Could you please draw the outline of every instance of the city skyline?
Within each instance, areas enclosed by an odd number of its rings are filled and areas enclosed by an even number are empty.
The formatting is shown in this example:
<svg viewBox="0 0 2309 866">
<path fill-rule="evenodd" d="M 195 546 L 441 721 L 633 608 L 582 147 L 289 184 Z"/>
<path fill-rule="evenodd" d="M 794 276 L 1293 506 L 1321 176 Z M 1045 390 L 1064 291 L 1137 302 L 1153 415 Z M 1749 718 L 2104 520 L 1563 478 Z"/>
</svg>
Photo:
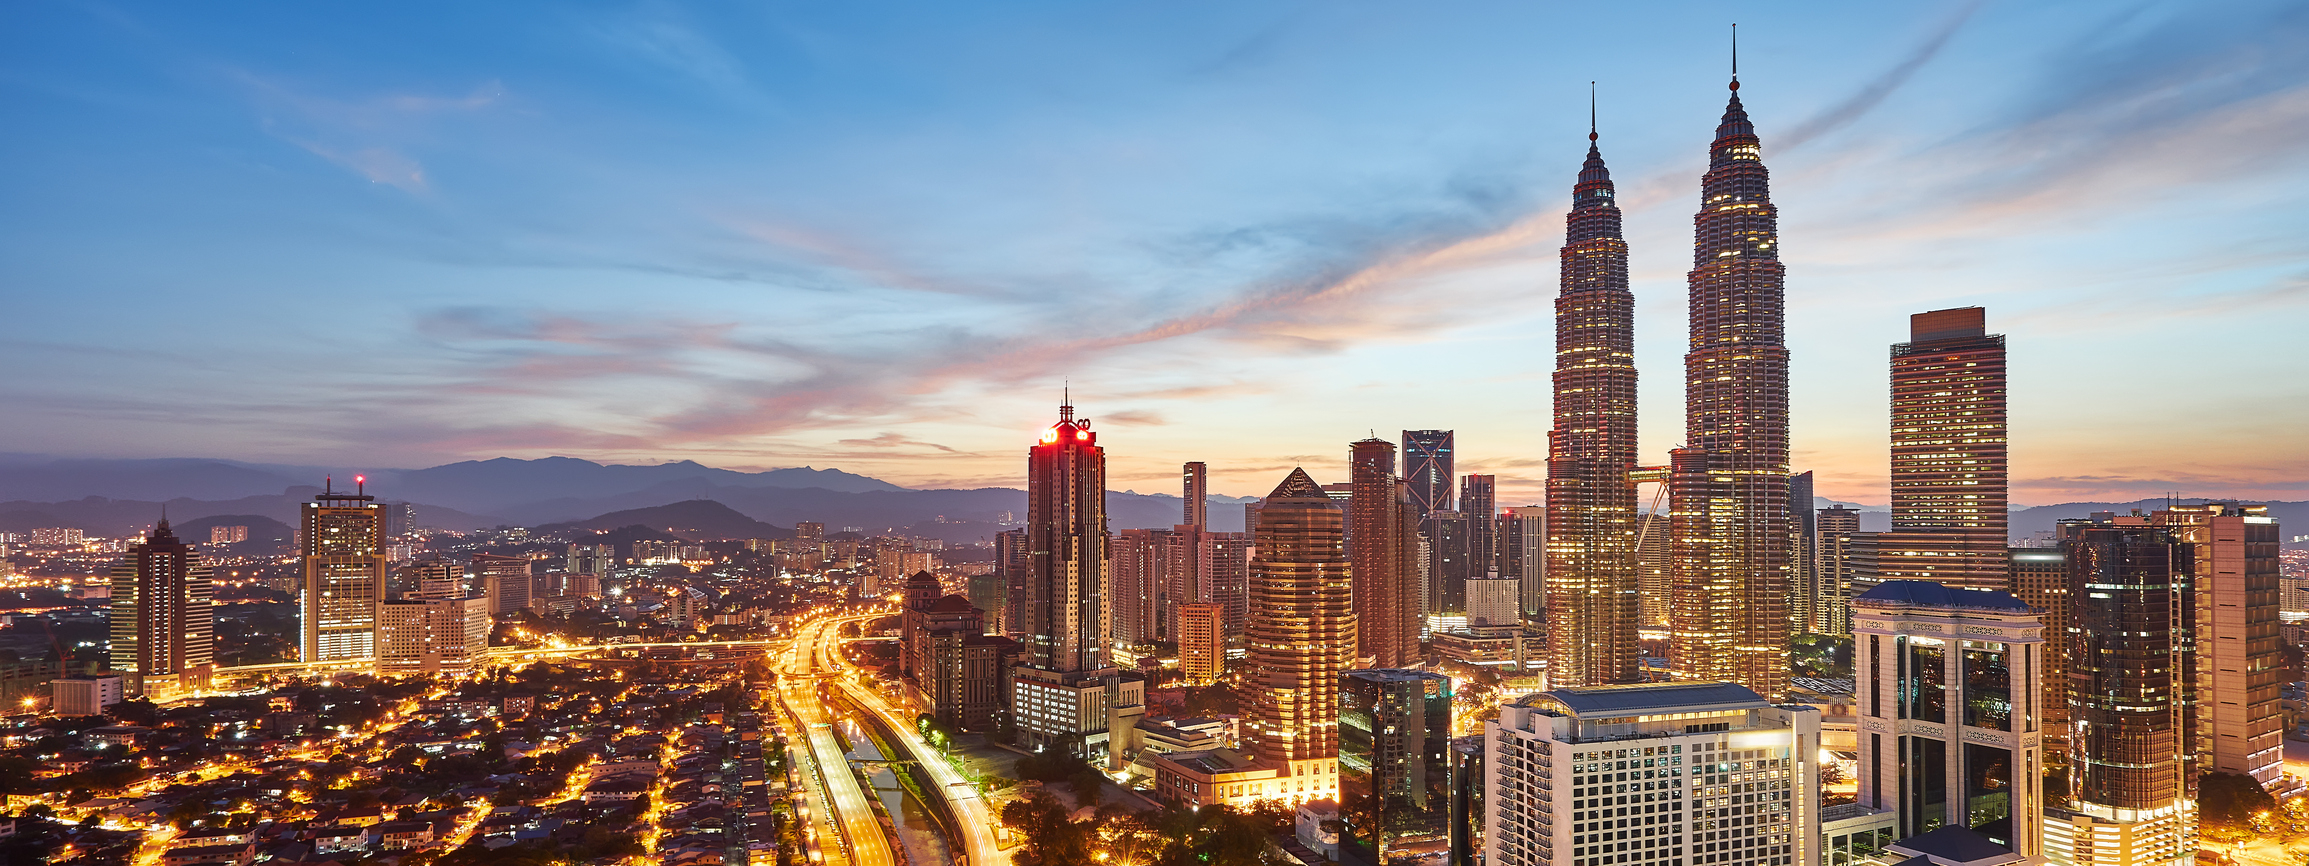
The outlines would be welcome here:
<svg viewBox="0 0 2309 866">
<path fill-rule="evenodd" d="M 1014 444 L 1068 378 L 1119 449 L 1110 487 L 1164 491 L 1184 460 L 1208 461 L 1212 492 L 1251 496 L 1293 464 L 1329 482 L 1349 478 L 1338 444 L 1373 430 L 1455 430 L 1458 474 L 1498 474 L 1500 504 L 1539 502 L 1559 174 L 1581 136 L 1586 83 L 1595 79 L 1628 214 L 1645 465 L 1664 463 L 1681 421 L 1675 376 L 1690 186 L 1726 58 L 1720 12 L 1668 15 L 1635 50 L 1574 45 L 1543 58 L 1509 48 L 1563 24 L 1545 13 L 1399 18 L 1355 10 L 1190 12 L 1152 31 L 1130 12 L 1082 13 L 969 49 L 940 28 L 1017 28 L 1015 10 L 980 21 L 734 20 L 672 7 L 634 14 L 469 12 L 465 38 L 513 40 L 522 50 L 477 53 L 435 31 L 423 10 L 373 20 L 300 12 L 242 34 L 161 7 L 70 10 L 18 10 L 0 84 L 36 136 L 14 142 L 0 178 L 17 195 L 0 272 L 9 318 L 6 450 L 84 456 L 209 456 L 256 461 L 372 459 L 402 465 L 507 455 L 740 466 L 832 465 L 914 486 L 1018 485 Z M 1814 470 L 1824 497 L 1885 503 L 1881 351 L 1915 310 L 1992 305 L 2014 348 L 2011 461 L 2014 503 L 2184 495 L 2309 499 L 2309 445 L 2265 432 L 2300 426 L 2303 361 L 2269 353 L 2267 385 L 2203 384 L 2182 365 L 2142 365 L 2130 387 L 2166 391 L 2172 411 L 2214 420 L 2250 401 L 2264 416 L 2181 428 L 2135 425 L 2062 374 L 2156 348 L 2279 341 L 2303 319 L 2289 192 L 2309 178 L 2292 142 L 2309 119 L 2300 10 L 2240 2 L 2214 16 L 2171 5 L 2120 16 L 2088 7 L 1743 12 L 1747 77 L 1771 95 L 1753 106 L 1786 213 L 1794 471 Z M 897 45 L 929 50 L 869 73 Z"/>
</svg>

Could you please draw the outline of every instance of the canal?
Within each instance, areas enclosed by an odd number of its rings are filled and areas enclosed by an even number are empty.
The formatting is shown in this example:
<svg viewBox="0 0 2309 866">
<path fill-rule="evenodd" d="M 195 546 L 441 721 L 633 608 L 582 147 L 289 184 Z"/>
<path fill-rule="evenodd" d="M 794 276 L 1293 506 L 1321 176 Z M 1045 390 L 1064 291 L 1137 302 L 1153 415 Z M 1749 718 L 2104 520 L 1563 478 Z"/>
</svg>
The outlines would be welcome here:
<svg viewBox="0 0 2309 866">
<path fill-rule="evenodd" d="M 885 765 L 876 764 L 865 776 L 867 785 L 894 822 L 899 843 L 910 866 L 947 866 L 955 861 L 951 845 L 924 806 L 900 784 L 895 772 Z M 835 727 L 852 760 L 872 763 L 888 759 L 854 720 L 845 720 Z"/>
</svg>

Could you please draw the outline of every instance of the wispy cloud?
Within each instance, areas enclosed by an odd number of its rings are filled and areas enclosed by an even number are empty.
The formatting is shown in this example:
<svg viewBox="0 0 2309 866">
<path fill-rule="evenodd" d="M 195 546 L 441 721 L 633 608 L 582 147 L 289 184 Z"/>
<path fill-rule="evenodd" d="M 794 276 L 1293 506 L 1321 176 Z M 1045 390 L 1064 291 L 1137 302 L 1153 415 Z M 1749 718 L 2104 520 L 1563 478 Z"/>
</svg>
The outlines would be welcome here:
<svg viewBox="0 0 2309 866">
<path fill-rule="evenodd" d="M 1936 56 L 1979 9 L 1984 0 L 1966 0 L 1937 27 L 1905 58 L 1879 74 L 1854 92 L 1818 114 L 1801 122 L 1777 142 L 1780 150 L 1794 150 L 1822 136 L 1850 125 L 1881 104 Z"/>
<path fill-rule="evenodd" d="M 431 189 L 424 166 L 408 153 L 410 145 L 424 139 L 426 126 L 444 116 L 468 114 L 490 108 L 503 96 L 503 85 L 493 81 L 480 84 L 461 96 L 406 92 L 386 92 L 348 99 L 320 96 L 276 79 L 237 69 L 230 75 L 253 100 L 261 113 L 260 126 L 268 133 L 374 182 L 412 193 L 425 193 Z"/>
</svg>

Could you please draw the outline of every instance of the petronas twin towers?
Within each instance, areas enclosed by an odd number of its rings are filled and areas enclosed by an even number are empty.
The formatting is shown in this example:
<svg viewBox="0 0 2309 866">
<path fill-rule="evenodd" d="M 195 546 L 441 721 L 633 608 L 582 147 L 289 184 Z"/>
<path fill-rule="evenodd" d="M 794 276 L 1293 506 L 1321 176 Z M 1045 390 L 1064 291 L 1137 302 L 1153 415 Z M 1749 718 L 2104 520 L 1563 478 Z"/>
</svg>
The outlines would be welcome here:
<svg viewBox="0 0 2309 866">
<path fill-rule="evenodd" d="M 1628 287 L 1628 254 L 1613 186 L 1591 127 L 1591 146 L 1576 186 L 1561 259 L 1547 489 L 1547 605 L 1552 640 L 1551 674 L 1556 686 L 1634 682 L 1646 679 L 1638 654 L 1637 483 L 1664 480 L 1670 500 L 1671 667 L 1685 678 L 1738 682 L 1774 699 L 1786 693 L 1788 676 L 1788 357 L 1784 342 L 1784 270 L 1778 259 L 1776 219 L 1757 137 L 1741 103 L 1735 74 L 1703 184 L 1689 284 L 1689 345 L 1686 357 L 1686 436 L 1667 467 L 1643 468 L 1637 460 L 1637 376 L 1633 356 L 1634 299 Z"/>
</svg>

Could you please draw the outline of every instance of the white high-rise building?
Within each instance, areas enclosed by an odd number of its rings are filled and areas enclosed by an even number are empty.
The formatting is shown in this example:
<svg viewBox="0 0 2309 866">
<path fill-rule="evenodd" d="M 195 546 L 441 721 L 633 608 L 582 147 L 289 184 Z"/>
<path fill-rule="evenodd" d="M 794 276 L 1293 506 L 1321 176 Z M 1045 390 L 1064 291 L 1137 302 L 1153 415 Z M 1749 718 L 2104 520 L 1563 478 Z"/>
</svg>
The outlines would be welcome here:
<svg viewBox="0 0 2309 866">
<path fill-rule="evenodd" d="M 1529 695 L 1486 724 L 1485 835 L 1489 866 L 1713 866 L 1820 866 L 1819 713 L 1814 707 L 1777 705 L 1737 683 L 1681 683 L 1566 688 Z"/>
</svg>

